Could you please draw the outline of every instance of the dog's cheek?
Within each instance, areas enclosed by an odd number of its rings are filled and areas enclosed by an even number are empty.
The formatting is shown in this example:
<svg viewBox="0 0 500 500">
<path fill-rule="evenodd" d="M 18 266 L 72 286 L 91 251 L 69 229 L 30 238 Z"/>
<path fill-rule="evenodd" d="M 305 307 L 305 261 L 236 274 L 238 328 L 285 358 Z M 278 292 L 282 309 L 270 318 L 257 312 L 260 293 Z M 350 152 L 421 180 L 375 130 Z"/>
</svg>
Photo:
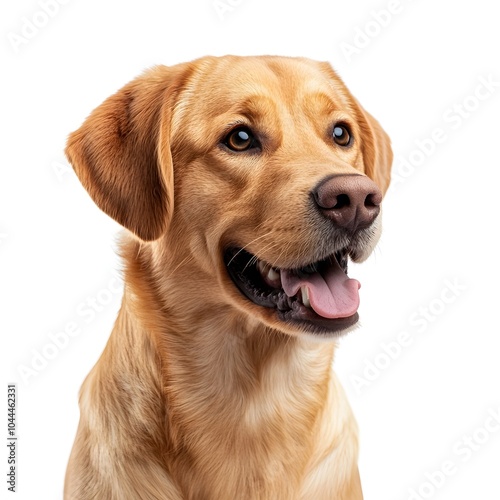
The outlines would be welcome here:
<svg viewBox="0 0 500 500">
<path fill-rule="evenodd" d="M 240 226 L 239 222 L 239 212 L 248 213 L 248 209 L 244 205 L 241 194 L 232 185 L 224 175 L 214 175 L 214 170 L 209 168 L 206 161 L 200 161 L 191 165 L 180 175 L 181 179 L 176 185 L 175 198 L 174 219 L 177 229 L 176 234 L 196 260 L 200 261 L 200 265 L 213 268 L 222 260 L 221 241 L 232 236 L 231 232 Z"/>
</svg>

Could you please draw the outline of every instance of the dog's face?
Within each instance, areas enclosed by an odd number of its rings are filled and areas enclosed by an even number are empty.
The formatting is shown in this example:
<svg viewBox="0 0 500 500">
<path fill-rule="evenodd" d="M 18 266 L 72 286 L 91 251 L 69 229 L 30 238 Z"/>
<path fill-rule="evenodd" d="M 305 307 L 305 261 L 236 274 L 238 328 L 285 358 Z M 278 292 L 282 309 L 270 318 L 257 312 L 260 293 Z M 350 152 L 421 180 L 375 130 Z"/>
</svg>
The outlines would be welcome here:
<svg viewBox="0 0 500 500">
<path fill-rule="evenodd" d="M 347 261 L 363 261 L 373 249 L 380 234 L 380 203 L 388 185 L 392 158 L 389 140 L 376 121 L 364 111 L 327 64 L 301 59 L 270 57 L 238 58 L 207 58 L 171 68 L 157 67 L 129 84 L 95 110 L 82 127 L 70 137 L 67 152 L 76 172 L 98 205 L 150 246 L 158 275 L 164 266 L 182 273 L 185 289 L 199 296 L 186 300 L 222 304 L 292 336 L 304 333 L 327 336 L 345 331 L 357 322 L 358 282 L 347 277 Z"/>
</svg>

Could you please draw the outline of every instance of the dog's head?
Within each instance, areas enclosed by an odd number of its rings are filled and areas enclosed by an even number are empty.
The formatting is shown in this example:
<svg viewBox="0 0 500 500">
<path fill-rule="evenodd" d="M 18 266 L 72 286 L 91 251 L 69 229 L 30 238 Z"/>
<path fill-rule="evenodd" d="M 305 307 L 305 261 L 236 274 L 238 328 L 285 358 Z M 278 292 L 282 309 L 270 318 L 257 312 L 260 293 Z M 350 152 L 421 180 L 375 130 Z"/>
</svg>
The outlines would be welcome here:
<svg viewBox="0 0 500 500">
<path fill-rule="evenodd" d="M 199 290 L 197 299 L 238 310 L 277 330 L 294 335 L 304 332 L 325 336 L 346 330 L 358 321 L 358 282 L 347 277 L 347 261 L 363 261 L 374 248 L 380 233 L 380 203 L 389 183 L 392 158 L 389 140 L 377 122 L 358 104 L 328 64 L 291 57 L 231 57 L 207 58 L 172 67 L 155 67 L 123 88 L 97 108 L 68 141 L 67 155 L 80 179 L 98 206 L 155 251 L 155 266 L 168 265 L 164 275 L 182 277 L 184 290 Z"/>
</svg>

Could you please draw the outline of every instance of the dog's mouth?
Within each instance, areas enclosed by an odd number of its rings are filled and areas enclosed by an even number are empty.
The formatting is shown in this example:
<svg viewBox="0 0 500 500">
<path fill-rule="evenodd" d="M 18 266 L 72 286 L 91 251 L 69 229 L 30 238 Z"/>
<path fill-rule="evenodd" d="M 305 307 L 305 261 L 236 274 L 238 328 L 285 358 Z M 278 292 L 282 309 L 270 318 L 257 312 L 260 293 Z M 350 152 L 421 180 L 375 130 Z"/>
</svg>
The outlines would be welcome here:
<svg viewBox="0 0 500 500">
<path fill-rule="evenodd" d="M 342 331 L 358 322 L 359 291 L 359 281 L 347 277 L 348 250 L 337 251 L 325 259 L 294 269 L 281 269 L 273 267 L 245 250 L 237 248 L 230 248 L 225 252 L 224 259 L 230 277 L 246 298 L 259 306 L 275 309 L 279 320 L 293 324 L 301 329 L 311 333 L 322 334 L 329 334 Z"/>
</svg>

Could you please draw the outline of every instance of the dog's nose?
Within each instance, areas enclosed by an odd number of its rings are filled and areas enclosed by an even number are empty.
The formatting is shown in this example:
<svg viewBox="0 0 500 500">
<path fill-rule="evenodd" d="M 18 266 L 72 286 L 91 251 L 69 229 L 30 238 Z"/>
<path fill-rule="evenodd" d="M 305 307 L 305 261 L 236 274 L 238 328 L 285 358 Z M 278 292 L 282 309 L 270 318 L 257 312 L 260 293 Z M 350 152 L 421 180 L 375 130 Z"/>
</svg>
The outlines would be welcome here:
<svg viewBox="0 0 500 500">
<path fill-rule="evenodd" d="M 351 175 L 337 175 L 323 179 L 313 191 L 313 195 L 316 205 L 320 212 L 332 221 L 336 226 L 344 228 L 351 232 L 368 227 L 375 219 L 380 211 L 380 204 L 382 200 L 382 193 L 375 183 L 364 175 L 353 174 Z"/>
</svg>

